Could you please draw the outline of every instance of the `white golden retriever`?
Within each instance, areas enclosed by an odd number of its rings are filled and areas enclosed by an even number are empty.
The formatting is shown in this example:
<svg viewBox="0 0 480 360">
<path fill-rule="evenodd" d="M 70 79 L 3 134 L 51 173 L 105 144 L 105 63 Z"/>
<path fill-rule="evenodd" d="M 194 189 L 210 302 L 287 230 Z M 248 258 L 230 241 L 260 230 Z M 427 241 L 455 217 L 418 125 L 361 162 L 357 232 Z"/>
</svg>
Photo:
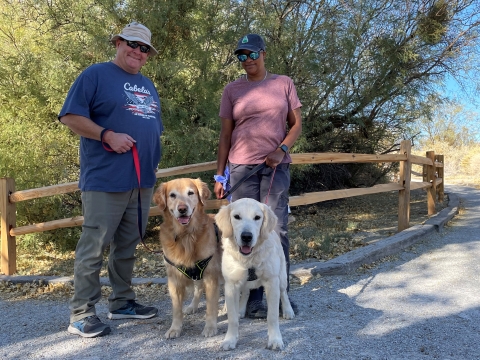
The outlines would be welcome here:
<svg viewBox="0 0 480 360">
<path fill-rule="evenodd" d="M 268 330 L 268 349 L 282 349 L 284 345 L 279 327 L 279 301 L 281 300 L 283 315 L 284 319 L 293 319 L 295 315 L 290 303 L 287 293 L 287 282 L 286 263 L 279 237 L 274 230 L 277 222 L 277 217 L 269 206 L 252 199 L 244 198 L 222 207 L 214 219 L 222 233 L 222 243 L 224 251 L 222 259 L 222 273 L 225 280 L 225 295 L 228 318 L 228 328 L 226 336 L 221 345 L 221 349 L 228 350 L 235 349 L 238 338 L 239 319 L 245 316 L 247 302 L 250 290 L 261 286 L 265 288 L 268 310 L 267 320 Z"/>
</svg>

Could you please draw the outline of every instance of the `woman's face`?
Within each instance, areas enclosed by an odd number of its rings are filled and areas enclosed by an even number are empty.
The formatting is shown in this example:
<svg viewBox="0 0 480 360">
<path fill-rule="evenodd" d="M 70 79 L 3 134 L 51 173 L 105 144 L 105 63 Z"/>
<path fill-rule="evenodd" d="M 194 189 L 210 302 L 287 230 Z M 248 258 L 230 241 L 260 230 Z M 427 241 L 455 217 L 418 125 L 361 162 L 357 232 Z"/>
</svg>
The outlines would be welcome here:
<svg viewBox="0 0 480 360">
<path fill-rule="evenodd" d="M 266 53 L 265 51 L 261 51 L 260 50 L 258 59 L 255 60 L 251 59 L 249 55 L 253 52 L 252 51 L 246 50 L 242 50 L 237 54 L 242 54 L 247 55 L 247 59 L 245 62 L 241 62 L 241 65 L 248 75 L 255 76 L 253 75 L 263 74 L 265 70 L 265 61 L 264 63 Z"/>
</svg>

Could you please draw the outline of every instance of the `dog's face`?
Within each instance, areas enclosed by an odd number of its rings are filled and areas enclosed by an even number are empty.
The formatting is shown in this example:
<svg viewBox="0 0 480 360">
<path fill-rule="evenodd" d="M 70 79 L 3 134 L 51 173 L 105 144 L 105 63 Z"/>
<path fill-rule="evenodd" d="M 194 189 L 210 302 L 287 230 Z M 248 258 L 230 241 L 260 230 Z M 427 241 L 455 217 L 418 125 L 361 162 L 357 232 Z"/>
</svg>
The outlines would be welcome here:
<svg viewBox="0 0 480 360">
<path fill-rule="evenodd" d="M 211 192 L 208 188 L 207 184 L 198 179 L 180 178 L 161 184 L 155 192 L 153 199 L 163 214 L 167 212 L 182 225 L 185 226 L 189 224 L 195 211 L 198 207 L 202 207 L 211 196 Z"/>
<path fill-rule="evenodd" d="M 228 238 L 235 243 L 240 253 L 245 256 L 250 255 L 255 247 L 268 237 L 270 232 L 274 230 L 277 222 L 277 217 L 269 206 L 252 199 L 244 198 L 222 207 L 219 212 L 215 217 L 216 222 L 222 233 L 222 238 Z"/>
</svg>

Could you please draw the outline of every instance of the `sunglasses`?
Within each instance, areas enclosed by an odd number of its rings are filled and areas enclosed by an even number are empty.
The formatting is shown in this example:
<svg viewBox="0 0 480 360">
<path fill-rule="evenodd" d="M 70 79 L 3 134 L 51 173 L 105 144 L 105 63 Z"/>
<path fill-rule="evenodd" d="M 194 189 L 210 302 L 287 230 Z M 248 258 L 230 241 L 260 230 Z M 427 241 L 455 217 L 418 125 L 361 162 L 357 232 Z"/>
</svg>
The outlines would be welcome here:
<svg viewBox="0 0 480 360">
<path fill-rule="evenodd" d="M 130 48 L 135 49 L 139 47 L 140 47 L 140 51 L 143 53 L 149 53 L 150 51 L 150 46 L 146 45 L 140 45 L 138 42 L 125 40 L 127 44 Z"/>
<path fill-rule="evenodd" d="M 248 55 L 244 54 L 238 54 L 237 57 L 240 62 L 244 62 L 249 58 L 253 60 L 257 60 L 260 56 L 260 52 L 252 52 Z"/>
</svg>

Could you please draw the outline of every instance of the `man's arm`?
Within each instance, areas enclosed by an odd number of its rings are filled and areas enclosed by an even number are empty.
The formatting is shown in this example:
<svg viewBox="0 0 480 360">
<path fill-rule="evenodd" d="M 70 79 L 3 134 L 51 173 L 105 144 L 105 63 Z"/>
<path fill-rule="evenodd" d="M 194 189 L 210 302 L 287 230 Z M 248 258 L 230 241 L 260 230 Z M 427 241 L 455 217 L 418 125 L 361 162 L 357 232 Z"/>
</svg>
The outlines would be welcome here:
<svg viewBox="0 0 480 360">
<path fill-rule="evenodd" d="M 75 133 L 83 137 L 99 141 L 101 141 L 100 137 L 101 133 L 104 128 L 98 125 L 90 119 L 83 116 L 72 114 L 69 113 L 61 117 L 60 121 L 71 129 Z M 124 153 L 130 150 L 134 143 L 136 142 L 130 135 L 122 133 L 116 133 L 113 131 L 106 131 L 104 135 L 103 141 L 109 145 L 112 149 L 114 151 L 118 153 Z"/>
</svg>

